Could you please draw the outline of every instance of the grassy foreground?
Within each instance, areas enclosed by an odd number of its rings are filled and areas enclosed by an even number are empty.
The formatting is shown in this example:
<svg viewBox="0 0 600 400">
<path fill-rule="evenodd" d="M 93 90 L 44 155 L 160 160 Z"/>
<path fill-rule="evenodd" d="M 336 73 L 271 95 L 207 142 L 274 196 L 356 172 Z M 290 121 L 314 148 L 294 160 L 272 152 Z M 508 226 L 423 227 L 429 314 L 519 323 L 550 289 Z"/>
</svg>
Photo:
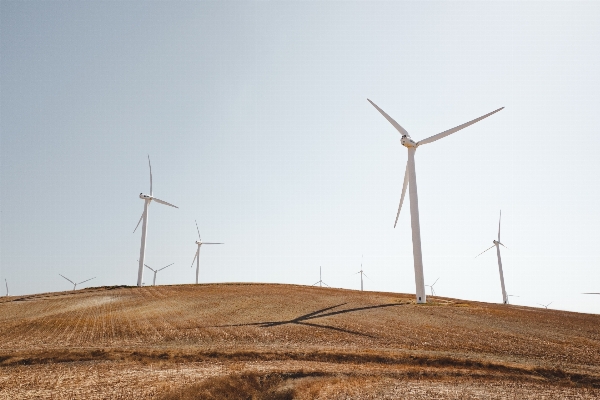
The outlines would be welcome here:
<svg viewBox="0 0 600 400">
<path fill-rule="evenodd" d="M 0 299 L 0 399 L 37 398 L 203 399 L 248 398 L 256 399 L 437 398 L 600 398 L 600 316 L 543 309 L 463 301 L 431 296 L 427 305 L 415 305 L 412 295 L 272 284 L 209 284 L 147 287 L 105 287 Z"/>
</svg>

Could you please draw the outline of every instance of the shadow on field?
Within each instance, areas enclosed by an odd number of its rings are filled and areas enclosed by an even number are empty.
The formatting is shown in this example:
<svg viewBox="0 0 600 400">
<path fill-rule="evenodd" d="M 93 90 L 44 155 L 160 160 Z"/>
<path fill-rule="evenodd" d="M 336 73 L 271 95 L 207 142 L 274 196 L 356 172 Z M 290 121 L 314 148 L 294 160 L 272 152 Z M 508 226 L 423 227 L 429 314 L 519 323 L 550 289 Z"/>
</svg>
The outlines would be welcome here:
<svg viewBox="0 0 600 400">
<path fill-rule="evenodd" d="M 278 321 L 270 321 L 241 324 L 237 324 L 214 326 L 217 327 L 231 327 L 248 326 L 271 327 L 289 324 L 295 324 L 319 328 L 331 329 L 337 331 L 372 338 L 376 338 L 374 336 L 359 332 L 327 325 L 305 322 L 308 320 L 359 311 L 396 306 L 402 305 L 402 303 L 394 303 L 371 306 L 360 307 L 335 311 L 326 312 L 345 305 L 348 303 L 342 303 L 337 305 L 321 309 L 295 318 L 290 320 Z"/>
</svg>

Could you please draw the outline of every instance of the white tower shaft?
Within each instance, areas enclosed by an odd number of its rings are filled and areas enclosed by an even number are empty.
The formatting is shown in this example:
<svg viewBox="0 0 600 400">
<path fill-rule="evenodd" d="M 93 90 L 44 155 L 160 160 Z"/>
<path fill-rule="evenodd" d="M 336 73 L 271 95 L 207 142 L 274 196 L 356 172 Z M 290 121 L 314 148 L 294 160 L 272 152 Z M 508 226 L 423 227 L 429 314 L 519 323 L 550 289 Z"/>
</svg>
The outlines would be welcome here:
<svg viewBox="0 0 600 400">
<path fill-rule="evenodd" d="M 157 271 L 154 271 L 153 286 L 155 286 Z"/>
<path fill-rule="evenodd" d="M 196 260 L 197 264 L 196 275 L 196 284 L 200 283 L 199 282 L 199 260 L 201 245 L 198 245 L 197 255 Z"/>
<path fill-rule="evenodd" d="M 145 199 L 142 230 L 141 240 L 141 244 L 139 260 L 139 264 L 137 286 L 142 287 L 143 277 L 143 273 L 145 253 L 146 241 L 147 229 L 148 213 L 149 209 L 150 199 Z"/>
<path fill-rule="evenodd" d="M 409 175 L 409 190 L 411 217 L 412 237 L 416 293 L 416 299 L 417 303 L 426 303 L 426 296 L 424 282 L 423 264 L 421 247 L 420 224 L 419 217 L 417 188 L 414 155 L 415 157 L 416 148 L 410 146 L 408 149 L 408 163 L 407 163 Z"/>
<path fill-rule="evenodd" d="M 500 279 L 501 283 L 502 294 L 503 298 L 503 302 L 504 304 L 508 304 L 508 297 L 505 288 L 502 265 L 501 257 L 500 253 L 499 244 L 496 244 L 498 262 Z"/>
</svg>

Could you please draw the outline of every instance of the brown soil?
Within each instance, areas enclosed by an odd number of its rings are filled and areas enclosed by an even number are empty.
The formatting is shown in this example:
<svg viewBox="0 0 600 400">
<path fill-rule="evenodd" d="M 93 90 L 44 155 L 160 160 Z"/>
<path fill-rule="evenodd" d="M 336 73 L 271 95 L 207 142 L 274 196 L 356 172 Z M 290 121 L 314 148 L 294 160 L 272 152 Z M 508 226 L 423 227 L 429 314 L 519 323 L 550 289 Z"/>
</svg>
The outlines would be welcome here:
<svg viewBox="0 0 600 400">
<path fill-rule="evenodd" d="M 462 301 L 430 296 L 428 305 L 416 305 L 412 295 L 272 284 L 215 284 L 147 287 L 106 287 L 0 299 L 0 399 L 36 398 L 207 399 L 284 399 L 437 398 L 449 399 L 470 398 L 600 398 L 600 316 L 533 308 Z"/>
</svg>

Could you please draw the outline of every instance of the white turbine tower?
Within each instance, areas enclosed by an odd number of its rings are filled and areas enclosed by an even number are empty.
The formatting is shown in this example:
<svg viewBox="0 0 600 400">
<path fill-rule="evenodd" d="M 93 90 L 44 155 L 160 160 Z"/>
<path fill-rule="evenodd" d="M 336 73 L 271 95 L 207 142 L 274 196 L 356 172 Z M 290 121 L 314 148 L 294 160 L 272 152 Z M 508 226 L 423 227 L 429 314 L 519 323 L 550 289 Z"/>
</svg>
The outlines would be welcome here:
<svg viewBox="0 0 600 400">
<path fill-rule="evenodd" d="M 502 264 L 499 246 L 507 247 L 500 242 L 500 238 L 501 216 L 501 210 L 500 212 L 499 224 L 498 235 L 498 240 L 493 240 L 493 245 L 476 256 L 476 258 L 489 250 L 494 247 L 496 247 L 500 278 L 503 300 L 504 305 L 509 303 L 508 296 L 506 292 L 503 274 Z"/>
<path fill-rule="evenodd" d="M 418 147 L 422 145 L 434 142 L 469 126 L 503 109 L 503 107 L 496 110 L 483 116 L 415 143 L 407 131 L 386 113 L 370 100 L 366 99 L 398 130 L 402 137 L 400 143 L 408 149 L 408 158 L 400 202 L 394 226 L 395 228 L 405 195 L 407 184 L 409 188 L 411 219 L 413 251 L 417 303 L 426 303 L 426 297 L 424 281 L 420 229 L 415 163 L 415 153 Z"/>
<path fill-rule="evenodd" d="M 426 287 L 430 287 L 431 295 L 431 296 L 435 296 L 434 284 L 435 285 L 439 279 L 439 277 L 438 277 L 435 282 L 431 285 L 425 285 Z"/>
<path fill-rule="evenodd" d="M 368 278 L 368 275 L 367 277 L 365 273 L 364 275 L 363 267 L 362 256 L 361 259 L 361 270 L 355 274 L 361 274 L 361 291 L 363 291 L 363 275 Z"/>
<path fill-rule="evenodd" d="M 149 206 L 152 201 L 169 206 L 176 208 L 178 207 L 157 198 L 153 197 L 152 182 L 152 175 L 150 159 L 148 154 L 149 167 L 150 169 L 150 195 L 140 193 L 139 197 L 145 201 L 144 210 L 140 219 L 134 230 L 134 234 L 142 220 L 143 220 L 142 229 L 141 243 L 138 274 L 137 284 L 138 288 L 142 286 L 143 273 L 145 253 L 147 231 L 148 217 L 148 212 Z"/>
<path fill-rule="evenodd" d="M 199 263 L 200 249 L 202 245 L 214 245 L 225 244 L 223 243 L 216 243 L 202 242 L 200 234 L 198 227 L 197 222 L 195 221 L 199 237 L 199 241 L 194 242 L 196 243 L 198 247 L 191 265 L 192 268 L 195 260 L 197 264 L 196 277 L 196 284 L 200 283 L 199 282 Z"/>
<path fill-rule="evenodd" d="M 154 287 L 155 285 L 157 272 L 158 272 L 174 264 L 175 263 L 172 263 L 160 269 L 156 270 L 155 270 L 147 265 L 148 264 L 144 264 L 146 267 L 154 272 L 153 285 Z"/>
<path fill-rule="evenodd" d="M 321 288 L 323 284 L 324 285 L 328 287 L 331 287 L 322 281 L 321 269 L 321 265 L 320 268 L 320 280 L 311 286 L 316 286 L 318 283 Z"/>
<path fill-rule="evenodd" d="M 6 296 L 8 297 L 9 295 L 9 291 L 6 278 L 5 277 L 6 291 Z"/>
<path fill-rule="evenodd" d="M 74 285 L 73 290 L 76 290 L 76 286 L 80 284 L 84 283 L 93 279 L 96 277 L 88 279 L 84 281 L 76 283 L 67 278 L 61 274 L 58 274 L 62 277 L 70 282 Z"/>
</svg>

